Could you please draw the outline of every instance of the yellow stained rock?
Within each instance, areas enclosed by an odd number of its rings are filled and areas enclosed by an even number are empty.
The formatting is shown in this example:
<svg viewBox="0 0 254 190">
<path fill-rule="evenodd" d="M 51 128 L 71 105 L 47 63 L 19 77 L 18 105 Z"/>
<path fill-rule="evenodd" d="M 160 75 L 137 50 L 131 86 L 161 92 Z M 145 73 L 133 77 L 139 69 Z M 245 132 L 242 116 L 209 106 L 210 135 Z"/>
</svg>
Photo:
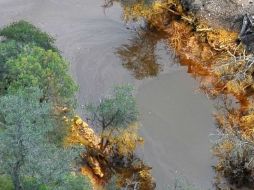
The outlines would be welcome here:
<svg viewBox="0 0 254 190">
<path fill-rule="evenodd" d="M 68 142 L 71 144 L 82 144 L 91 148 L 94 148 L 99 149 L 99 144 L 101 140 L 95 133 L 94 130 L 89 127 L 87 123 L 83 121 L 80 117 L 77 116 L 76 115 L 72 121 L 71 132 L 67 139 L 67 143 Z"/>
</svg>

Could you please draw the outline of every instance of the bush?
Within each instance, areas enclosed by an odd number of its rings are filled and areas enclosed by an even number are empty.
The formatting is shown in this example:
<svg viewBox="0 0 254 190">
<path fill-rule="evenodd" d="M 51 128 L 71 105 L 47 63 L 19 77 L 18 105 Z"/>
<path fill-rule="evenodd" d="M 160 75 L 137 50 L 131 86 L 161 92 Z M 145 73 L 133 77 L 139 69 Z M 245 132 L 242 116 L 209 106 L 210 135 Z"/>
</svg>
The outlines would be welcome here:
<svg viewBox="0 0 254 190">
<path fill-rule="evenodd" d="M 229 180 L 229 183 L 238 187 L 247 186 L 252 186 L 253 188 L 254 182 L 254 164 L 253 160 L 254 154 L 254 143 L 246 139 L 239 133 L 235 133 L 229 130 L 227 131 L 221 132 L 218 134 L 218 138 L 214 143 L 213 149 L 214 153 L 219 159 L 219 161 L 215 168 L 219 174 Z M 218 181 L 219 186 L 220 181 Z M 220 178 L 217 179 L 220 180 Z"/>
<path fill-rule="evenodd" d="M 17 41 L 25 43 L 33 43 L 40 47 L 44 48 L 46 50 L 58 51 L 56 47 L 53 45 L 54 41 L 54 39 L 46 33 L 41 31 L 37 28 L 31 24 L 25 21 L 21 20 L 21 21 L 13 23 L 8 26 L 7 26 L 1 30 L 0 31 L 0 36 L 3 36 L 7 38 L 7 39 L 11 39 Z"/>
</svg>

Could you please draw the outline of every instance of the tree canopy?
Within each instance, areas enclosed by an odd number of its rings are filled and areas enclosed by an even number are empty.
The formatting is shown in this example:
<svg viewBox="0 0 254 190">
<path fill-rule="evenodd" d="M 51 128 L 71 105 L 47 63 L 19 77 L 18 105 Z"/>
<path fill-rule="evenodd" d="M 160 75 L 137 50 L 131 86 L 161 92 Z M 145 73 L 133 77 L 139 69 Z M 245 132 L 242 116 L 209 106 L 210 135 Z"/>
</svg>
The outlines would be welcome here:
<svg viewBox="0 0 254 190">
<path fill-rule="evenodd" d="M 138 113 L 135 99 L 133 95 L 133 87 L 130 85 L 122 85 L 124 86 L 119 86 L 115 87 L 111 96 L 105 97 L 100 100 L 98 104 L 90 104 L 85 108 L 87 108 L 87 112 L 93 122 L 95 126 L 99 127 L 103 130 L 110 128 L 114 128 L 121 127 L 125 128 L 126 127 L 130 124 L 136 121 L 137 121 Z"/>
<path fill-rule="evenodd" d="M 48 141 L 47 134 L 55 127 L 53 119 L 51 116 L 51 106 L 47 103 L 39 101 L 42 92 L 38 89 L 34 88 L 26 91 L 19 91 L 14 95 L 7 95 L 0 98 L 0 105 L 1 109 L 0 112 L 2 120 L 1 126 L 3 129 L 0 135 L 0 163 L 1 161 L 0 167 L 3 172 L 11 176 L 15 189 L 24 190 L 24 180 L 29 177 L 34 179 L 40 185 L 46 185 L 50 187 L 54 187 L 55 189 L 60 188 L 64 181 L 66 176 L 71 172 L 71 164 L 75 157 L 79 155 L 77 150 L 72 148 L 67 149 L 58 147 Z"/>
<path fill-rule="evenodd" d="M 8 39 L 10 39 L 27 44 L 29 43 L 33 43 L 37 46 L 41 47 L 46 50 L 58 51 L 56 47 L 54 45 L 54 38 L 47 34 L 48 33 L 43 32 L 38 28 L 28 22 L 21 20 L 22 21 L 15 22 L 7 26 L 0 30 L 0 36 L 3 36 L 7 38 Z"/>
<path fill-rule="evenodd" d="M 11 59 L 6 62 L 6 66 L 8 70 L 8 79 L 4 85 L 9 87 L 7 87 L 9 91 L 15 91 L 18 89 L 28 87 L 38 87 L 43 90 L 43 98 L 52 102 L 64 104 L 70 104 L 73 100 L 74 94 L 78 88 L 68 73 L 68 65 L 66 61 L 57 53 L 50 50 L 47 51 L 39 47 L 28 47 L 26 46 L 23 52 L 15 59 Z"/>
</svg>

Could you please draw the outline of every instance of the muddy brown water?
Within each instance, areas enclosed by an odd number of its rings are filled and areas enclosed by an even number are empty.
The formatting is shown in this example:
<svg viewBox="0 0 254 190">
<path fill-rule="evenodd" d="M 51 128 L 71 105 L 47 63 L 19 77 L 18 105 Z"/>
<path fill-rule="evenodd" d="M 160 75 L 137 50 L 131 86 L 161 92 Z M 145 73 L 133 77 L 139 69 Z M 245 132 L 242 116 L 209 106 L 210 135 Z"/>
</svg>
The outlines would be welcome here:
<svg viewBox="0 0 254 190">
<path fill-rule="evenodd" d="M 0 26 L 22 19 L 29 21 L 55 37 L 57 45 L 66 59 L 71 62 L 71 73 L 80 87 L 78 98 L 80 104 L 90 101 L 96 101 L 103 94 L 107 93 L 114 84 L 132 83 L 137 88 L 137 100 L 140 112 L 141 126 L 141 131 L 146 143 L 139 151 L 140 156 L 153 167 L 153 174 L 156 180 L 158 190 L 166 190 L 175 175 L 183 175 L 203 190 L 210 189 L 213 176 L 211 165 L 210 143 L 208 137 L 214 128 L 212 115 L 213 105 L 205 96 L 197 92 L 198 83 L 186 73 L 186 68 L 179 66 L 173 55 L 165 46 L 158 36 L 153 36 L 138 34 L 132 30 L 128 30 L 126 26 L 121 20 L 121 9 L 117 5 L 104 12 L 101 6 L 103 2 L 98 0 L 0 0 Z"/>
</svg>

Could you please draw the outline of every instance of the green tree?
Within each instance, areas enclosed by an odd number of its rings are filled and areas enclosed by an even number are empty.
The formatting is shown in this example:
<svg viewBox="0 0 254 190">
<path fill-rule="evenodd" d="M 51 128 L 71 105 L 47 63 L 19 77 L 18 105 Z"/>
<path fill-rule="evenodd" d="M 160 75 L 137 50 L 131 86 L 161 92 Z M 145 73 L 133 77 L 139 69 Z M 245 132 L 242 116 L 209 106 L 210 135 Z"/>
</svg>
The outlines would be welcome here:
<svg viewBox="0 0 254 190">
<path fill-rule="evenodd" d="M 43 48 L 46 50 L 58 51 L 56 47 L 52 44 L 54 44 L 54 39 L 46 33 L 37 28 L 33 25 L 28 22 L 21 20 L 21 21 L 13 23 L 0 30 L 0 36 L 3 36 L 7 38 L 7 39 L 11 39 L 16 41 L 25 43 L 26 44 L 30 43 L 34 43 L 35 45 Z"/>
<path fill-rule="evenodd" d="M 25 178 L 30 177 L 34 178 L 39 184 L 43 184 L 48 186 L 52 186 L 56 189 L 62 184 L 65 179 L 65 177 L 71 170 L 71 163 L 78 155 L 78 151 L 75 149 L 66 149 L 58 147 L 48 142 L 47 135 L 54 127 L 54 123 L 51 114 L 51 107 L 48 103 L 40 102 L 41 92 L 37 89 L 30 89 L 26 91 L 19 91 L 14 95 L 7 95 L 0 98 L 0 111 L 3 131 L 0 134 L 0 169 L 6 174 L 10 176 L 16 190 L 24 190 L 24 184 L 23 182 Z"/>
<path fill-rule="evenodd" d="M 118 86 L 114 88 L 112 96 L 109 96 L 102 99 L 100 101 L 98 104 L 89 104 L 86 109 L 89 118 L 91 118 L 93 125 L 101 129 L 101 146 L 105 148 L 107 146 L 108 140 L 112 134 L 120 128 L 126 128 L 130 124 L 137 121 L 138 113 L 135 99 L 133 95 L 133 87 L 129 85 L 123 86 Z M 105 131 L 110 131 L 108 136 L 106 138 L 104 134 Z"/>
<path fill-rule="evenodd" d="M 8 40 L 10 41 L 7 41 L 0 43 L 0 94 L 2 94 L 6 92 L 7 88 L 8 87 L 6 83 L 7 83 L 9 75 L 8 68 L 6 64 L 6 62 L 10 59 L 15 59 L 23 50 L 24 45 L 21 43 L 17 42 L 13 40 Z"/>
<path fill-rule="evenodd" d="M 9 77 L 9 81 L 6 81 L 5 86 L 8 86 L 8 90 L 15 93 L 18 89 L 22 89 L 28 87 L 38 87 L 43 90 L 43 94 L 42 98 L 45 100 L 49 100 L 54 103 L 62 105 L 74 103 L 74 95 L 77 89 L 77 87 L 72 79 L 68 73 L 68 63 L 57 53 L 50 50 L 46 51 L 39 47 L 28 47 L 15 59 L 10 59 L 6 64 L 8 68 Z"/>
</svg>

